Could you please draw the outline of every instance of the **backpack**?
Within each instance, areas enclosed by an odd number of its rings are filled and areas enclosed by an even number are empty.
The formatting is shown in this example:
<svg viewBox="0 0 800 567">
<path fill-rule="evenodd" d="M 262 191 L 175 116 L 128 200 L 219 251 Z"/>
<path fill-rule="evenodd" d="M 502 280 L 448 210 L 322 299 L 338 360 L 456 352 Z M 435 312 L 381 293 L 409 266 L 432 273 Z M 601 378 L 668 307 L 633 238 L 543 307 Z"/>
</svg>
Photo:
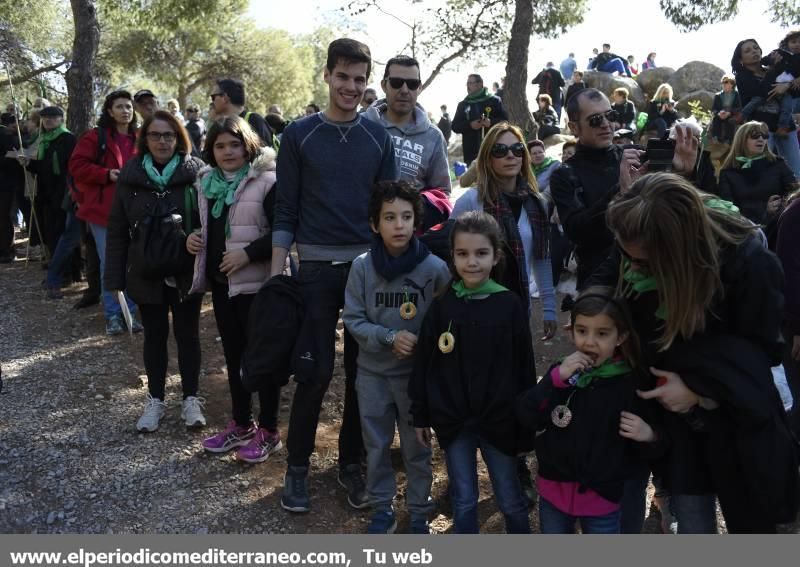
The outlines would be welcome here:
<svg viewBox="0 0 800 567">
<path fill-rule="evenodd" d="M 129 261 L 133 271 L 140 273 L 145 279 L 160 279 L 185 273 L 193 268 L 194 258 L 185 250 L 186 234 L 183 227 L 183 220 L 178 208 L 168 202 L 169 190 L 162 193 L 155 193 L 155 202 L 142 219 L 136 223 L 131 231 L 131 242 L 129 252 Z"/>
<path fill-rule="evenodd" d="M 97 134 L 98 140 L 97 153 L 94 160 L 95 164 L 101 165 L 107 149 L 107 142 L 105 129 L 100 127 L 96 127 Z M 84 199 L 83 193 L 77 189 L 73 176 L 67 172 L 66 179 L 67 194 L 71 197 L 74 202 L 79 205 L 83 203 Z M 65 202 L 69 198 L 65 197 Z"/>
</svg>

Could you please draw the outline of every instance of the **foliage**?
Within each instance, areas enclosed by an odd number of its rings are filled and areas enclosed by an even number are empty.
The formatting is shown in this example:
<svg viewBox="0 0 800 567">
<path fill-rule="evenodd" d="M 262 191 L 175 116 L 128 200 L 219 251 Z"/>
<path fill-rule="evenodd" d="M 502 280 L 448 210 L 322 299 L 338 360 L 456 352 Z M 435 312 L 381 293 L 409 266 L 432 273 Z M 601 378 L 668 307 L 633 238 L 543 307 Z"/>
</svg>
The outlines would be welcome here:
<svg viewBox="0 0 800 567">
<path fill-rule="evenodd" d="M 697 100 L 692 100 L 688 102 L 688 104 L 690 110 L 690 114 L 695 117 L 698 122 L 703 125 L 708 125 L 711 121 L 713 116 L 710 110 L 704 108 L 701 101 Z"/>
<path fill-rule="evenodd" d="M 693 31 L 699 29 L 706 24 L 730 20 L 738 14 L 740 0 L 659 0 L 660 6 L 666 17 L 682 31 Z M 768 10 L 772 15 L 772 21 L 783 26 L 800 25 L 800 4 L 795 0 L 768 0 Z"/>
</svg>

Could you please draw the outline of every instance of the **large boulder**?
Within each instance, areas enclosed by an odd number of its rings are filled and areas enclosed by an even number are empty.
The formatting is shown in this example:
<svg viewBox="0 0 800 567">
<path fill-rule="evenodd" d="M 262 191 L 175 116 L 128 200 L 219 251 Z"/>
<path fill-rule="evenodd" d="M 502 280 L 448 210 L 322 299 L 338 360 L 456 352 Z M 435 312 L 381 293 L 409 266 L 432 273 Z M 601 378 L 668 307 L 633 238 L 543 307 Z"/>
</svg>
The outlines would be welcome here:
<svg viewBox="0 0 800 567">
<path fill-rule="evenodd" d="M 583 79 L 588 88 L 596 88 L 610 97 L 614 90 L 621 87 L 628 89 L 629 93 L 629 98 L 640 110 L 644 105 L 644 96 L 642 91 L 637 82 L 631 78 L 615 76 L 609 73 L 597 71 L 585 71 Z"/>
<path fill-rule="evenodd" d="M 674 91 L 675 98 L 679 99 L 688 94 L 697 91 L 703 91 L 716 92 L 720 90 L 721 86 L 720 81 L 725 72 L 724 70 L 712 64 L 700 61 L 691 61 L 678 69 L 672 76 L 669 81 Z"/>
<path fill-rule="evenodd" d="M 706 90 L 699 90 L 686 94 L 677 100 L 676 109 L 681 116 L 686 117 L 692 114 L 689 105 L 689 101 L 700 101 L 702 108 L 708 111 L 711 109 L 713 103 L 714 93 Z"/>
<path fill-rule="evenodd" d="M 651 98 L 660 84 L 669 83 L 672 76 L 675 72 L 675 70 L 669 67 L 656 67 L 658 68 L 644 70 L 637 75 L 636 80 L 643 92 L 649 94 Z"/>
</svg>

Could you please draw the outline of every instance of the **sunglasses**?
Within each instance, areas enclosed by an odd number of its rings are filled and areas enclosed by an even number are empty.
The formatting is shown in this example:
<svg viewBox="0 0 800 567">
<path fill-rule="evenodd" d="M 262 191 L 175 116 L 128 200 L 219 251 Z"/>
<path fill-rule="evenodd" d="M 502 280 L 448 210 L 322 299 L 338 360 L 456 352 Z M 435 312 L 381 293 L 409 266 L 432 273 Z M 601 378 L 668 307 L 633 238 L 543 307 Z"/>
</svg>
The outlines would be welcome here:
<svg viewBox="0 0 800 567">
<path fill-rule="evenodd" d="M 769 139 L 769 135 L 768 133 L 760 132 L 756 131 L 758 132 L 753 132 L 748 135 L 749 139 L 753 140 L 762 139 L 767 140 Z"/>
<path fill-rule="evenodd" d="M 174 132 L 148 132 L 146 135 L 148 141 L 157 142 L 163 138 L 164 142 L 171 143 L 175 141 L 177 137 Z"/>
<path fill-rule="evenodd" d="M 604 113 L 595 114 L 587 118 L 587 121 L 590 127 L 594 128 L 598 128 L 602 126 L 604 120 L 607 120 L 609 122 L 617 122 L 619 119 L 619 113 L 614 110 L 610 110 Z"/>
<path fill-rule="evenodd" d="M 387 80 L 390 86 L 394 89 L 398 89 L 402 88 L 403 84 L 407 85 L 409 89 L 413 91 L 418 89 L 421 84 L 421 80 L 417 79 L 410 79 L 395 77 L 389 77 L 385 80 Z"/>
<path fill-rule="evenodd" d="M 525 146 L 522 142 L 518 142 L 511 145 L 508 145 L 500 143 L 495 143 L 492 147 L 490 151 L 491 156 L 495 158 L 504 158 L 510 150 L 513 156 L 519 158 L 523 157 L 525 153 Z"/>
<path fill-rule="evenodd" d="M 210 93 L 210 99 L 212 102 L 214 101 L 216 97 L 224 96 L 224 93 Z"/>
</svg>

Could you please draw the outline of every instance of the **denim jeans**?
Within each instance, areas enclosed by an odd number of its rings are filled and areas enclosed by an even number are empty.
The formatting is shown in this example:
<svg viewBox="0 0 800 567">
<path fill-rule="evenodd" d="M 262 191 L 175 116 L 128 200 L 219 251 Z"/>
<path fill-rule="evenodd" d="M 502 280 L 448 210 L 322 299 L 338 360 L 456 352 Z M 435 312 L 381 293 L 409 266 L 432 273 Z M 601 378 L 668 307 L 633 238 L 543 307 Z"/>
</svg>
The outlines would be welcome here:
<svg viewBox="0 0 800 567">
<path fill-rule="evenodd" d="M 779 156 L 783 157 L 796 179 L 800 180 L 800 143 L 798 143 L 797 132 L 792 130 L 787 137 L 779 137 L 770 132 L 769 145 L 770 149 Z"/>
<path fill-rule="evenodd" d="M 477 468 L 477 451 L 480 447 L 482 457 L 488 470 L 496 502 L 505 519 L 507 533 L 525 534 L 530 533 L 528 506 L 517 473 L 517 458 L 502 452 L 492 445 L 489 441 L 473 428 L 465 427 L 455 440 L 450 443 L 445 452 L 452 502 L 455 533 L 479 533 L 478 509 L 479 490 Z"/>
<path fill-rule="evenodd" d="M 106 245 L 107 227 L 91 223 L 87 223 L 95 240 L 97 252 L 100 261 L 101 287 L 105 318 L 107 321 L 113 317 L 122 315 L 121 307 L 118 302 L 116 295 L 105 290 L 103 280 L 106 255 Z M 133 315 L 136 306 L 125 293 L 125 295 L 129 309 Z"/>
<path fill-rule="evenodd" d="M 59 239 L 48 265 L 48 270 L 46 279 L 47 287 L 51 289 L 61 288 L 63 283 L 63 273 L 72 260 L 75 250 L 79 247 L 81 238 L 81 226 L 79 221 L 72 210 L 68 210 L 66 214 L 65 228 Z"/>
<path fill-rule="evenodd" d="M 678 523 L 678 534 L 717 534 L 716 509 L 716 497 L 712 494 L 695 495 L 681 494 L 672 494 L 669 498 L 670 508 Z"/>
<path fill-rule="evenodd" d="M 621 510 L 617 510 L 608 514 L 600 516 L 583 516 L 577 517 L 565 513 L 555 507 L 544 498 L 539 498 L 539 510 L 540 528 L 542 534 L 575 534 L 575 521 L 580 519 L 582 534 L 620 534 L 620 528 Z"/>
<path fill-rule="evenodd" d="M 627 62 L 619 58 L 614 58 L 606 63 L 600 68 L 598 68 L 599 71 L 611 73 L 618 72 L 622 75 L 626 75 L 627 77 L 631 77 L 631 73 L 627 65 Z"/>
</svg>

